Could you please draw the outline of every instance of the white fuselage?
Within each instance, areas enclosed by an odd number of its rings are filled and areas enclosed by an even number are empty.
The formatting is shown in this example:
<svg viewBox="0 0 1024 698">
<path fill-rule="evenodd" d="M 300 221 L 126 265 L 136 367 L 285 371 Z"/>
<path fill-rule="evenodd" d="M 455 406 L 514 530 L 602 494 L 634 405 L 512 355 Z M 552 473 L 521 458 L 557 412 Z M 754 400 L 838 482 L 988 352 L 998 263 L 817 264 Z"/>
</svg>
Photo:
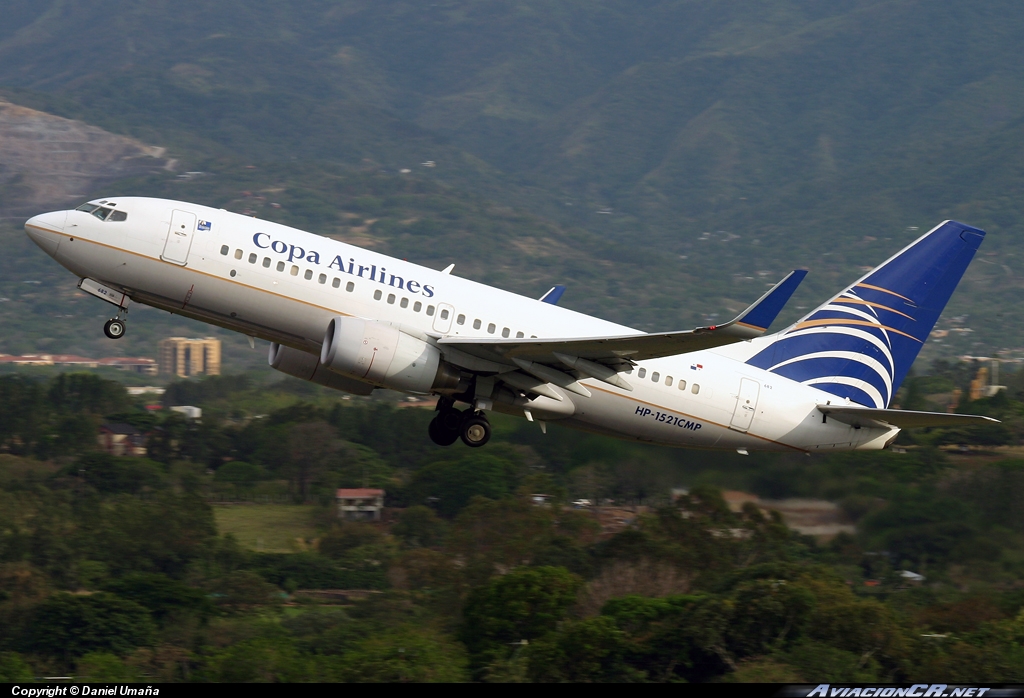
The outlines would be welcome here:
<svg viewBox="0 0 1024 698">
<path fill-rule="evenodd" d="M 103 221 L 84 211 L 63 211 L 37 216 L 26 224 L 31 238 L 74 274 L 125 290 L 133 300 L 318 355 L 329 320 L 340 315 L 389 323 L 426 336 L 575 338 L 641 333 L 636 330 L 300 230 L 204 206 L 158 199 L 115 198 L 118 210 L 127 211 L 127 221 Z M 632 392 L 592 379 L 581 380 L 592 396 L 564 393 L 576 408 L 563 422 L 576 428 L 659 444 L 704 448 L 808 451 L 882 448 L 896 436 L 896 428 L 856 428 L 822 417 L 815 405 L 841 400 L 833 395 L 743 363 L 757 351 L 760 339 L 710 350 L 642 361 L 626 377 Z"/>
</svg>

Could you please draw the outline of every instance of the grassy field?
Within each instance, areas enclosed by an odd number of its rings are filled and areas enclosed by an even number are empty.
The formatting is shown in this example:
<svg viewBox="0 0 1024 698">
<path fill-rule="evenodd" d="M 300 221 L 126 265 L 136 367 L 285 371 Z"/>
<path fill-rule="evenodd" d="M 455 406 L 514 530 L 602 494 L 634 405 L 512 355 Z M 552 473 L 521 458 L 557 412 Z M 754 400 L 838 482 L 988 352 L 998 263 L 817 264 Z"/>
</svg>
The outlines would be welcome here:
<svg viewBox="0 0 1024 698">
<path fill-rule="evenodd" d="M 230 505 L 215 505 L 213 509 L 219 534 L 232 533 L 243 547 L 260 552 L 296 552 L 307 548 L 308 540 L 316 537 L 316 530 L 313 524 L 314 507 L 299 505 L 275 504 L 234 504 Z"/>
</svg>

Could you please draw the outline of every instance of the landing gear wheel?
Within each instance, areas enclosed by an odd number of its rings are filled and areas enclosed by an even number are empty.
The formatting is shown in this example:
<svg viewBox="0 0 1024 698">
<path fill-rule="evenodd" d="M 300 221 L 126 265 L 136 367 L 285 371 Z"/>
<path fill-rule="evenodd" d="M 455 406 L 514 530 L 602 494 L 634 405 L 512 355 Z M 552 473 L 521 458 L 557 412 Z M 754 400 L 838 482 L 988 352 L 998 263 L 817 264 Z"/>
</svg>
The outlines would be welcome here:
<svg viewBox="0 0 1024 698">
<path fill-rule="evenodd" d="M 484 445 L 489 441 L 491 434 L 491 427 L 487 419 L 481 414 L 472 414 L 466 416 L 463 421 L 460 435 L 462 440 L 467 446 L 476 448 Z"/>
<path fill-rule="evenodd" d="M 119 339 L 124 336 L 126 329 L 125 323 L 119 319 L 115 318 L 107 321 L 104 326 L 104 332 L 107 337 L 111 339 Z"/>
<path fill-rule="evenodd" d="M 458 429 L 453 430 L 447 428 L 441 419 L 443 415 L 438 415 L 428 424 L 428 434 L 431 440 L 436 444 L 440 446 L 451 446 L 459 437 L 460 433 Z"/>
</svg>

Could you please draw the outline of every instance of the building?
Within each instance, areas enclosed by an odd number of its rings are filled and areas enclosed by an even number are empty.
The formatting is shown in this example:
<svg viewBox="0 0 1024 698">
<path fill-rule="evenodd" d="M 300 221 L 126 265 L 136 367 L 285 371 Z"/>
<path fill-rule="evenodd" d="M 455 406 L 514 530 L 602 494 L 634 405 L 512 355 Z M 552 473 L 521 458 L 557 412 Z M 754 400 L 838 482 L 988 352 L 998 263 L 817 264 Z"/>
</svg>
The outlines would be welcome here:
<svg viewBox="0 0 1024 698">
<path fill-rule="evenodd" d="M 115 368 L 120 370 L 149 375 L 157 375 L 158 371 L 158 365 L 156 361 L 150 358 L 130 357 L 112 357 L 97 360 L 97 365 Z"/>
<path fill-rule="evenodd" d="M 384 501 L 385 491 L 381 489 L 361 488 L 353 489 L 337 489 L 336 498 L 338 505 L 338 514 L 339 518 L 350 520 L 371 520 L 376 521 L 380 520 Z"/>
<path fill-rule="evenodd" d="M 200 420 L 202 416 L 202 409 L 195 406 L 183 406 L 173 406 L 169 407 L 169 410 L 175 412 L 183 414 L 187 419 L 194 420 Z"/>
<path fill-rule="evenodd" d="M 21 356 L 0 355 L 0 363 L 5 363 L 23 366 L 69 366 L 79 368 L 113 367 L 122 370 L 155 376 L 157 372 L 157 362 L 148 358 L 115 357 L 95 359 L 73 355 L 59 354 L 28 354 Z"/>
<path fill-rule="evenodd" d="M 114 456 L 145 456 L 147 452 L 145 441 L 145 435 L 136 427 L 122 423 L 105 423 L 101 425 L 97 439 L 98 444 L 103 451 Z"/>
<path fill-rule="evenodd" d="M 183 377 L 198 375 L 219 375 L 221 367 L 221 341 L 211 337 L 190 339 L 181 337 L 173 337 L 161 341 L 159 345 L 159 372 L 163 374 L 171 374 Z"/>
</svg>

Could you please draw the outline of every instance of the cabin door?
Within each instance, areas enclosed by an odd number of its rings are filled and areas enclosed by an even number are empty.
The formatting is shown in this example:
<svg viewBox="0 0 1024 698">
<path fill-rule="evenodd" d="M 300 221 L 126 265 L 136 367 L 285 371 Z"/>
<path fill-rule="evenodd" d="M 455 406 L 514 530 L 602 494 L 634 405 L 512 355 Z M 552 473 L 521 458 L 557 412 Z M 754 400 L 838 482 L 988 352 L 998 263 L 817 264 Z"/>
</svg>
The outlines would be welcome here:
<svg viewBox="0 0 1024 698">
<path fill-rule="evenodd" d="M 196 216 L 188 211 L 173 210 L 165 245 L 161 259 L 176 264 L 182 265 L 186 264 L 196 225 Z"/>
<path fill-rule="evenodd" d="M 743 432 L 748 430 L 754 416 L 759 393 L 759 381 L 747 378 L 741 378 L 739 392 L 737 396 L 737 401 L 730 425 L 732 429 Z"/>
</svg>

